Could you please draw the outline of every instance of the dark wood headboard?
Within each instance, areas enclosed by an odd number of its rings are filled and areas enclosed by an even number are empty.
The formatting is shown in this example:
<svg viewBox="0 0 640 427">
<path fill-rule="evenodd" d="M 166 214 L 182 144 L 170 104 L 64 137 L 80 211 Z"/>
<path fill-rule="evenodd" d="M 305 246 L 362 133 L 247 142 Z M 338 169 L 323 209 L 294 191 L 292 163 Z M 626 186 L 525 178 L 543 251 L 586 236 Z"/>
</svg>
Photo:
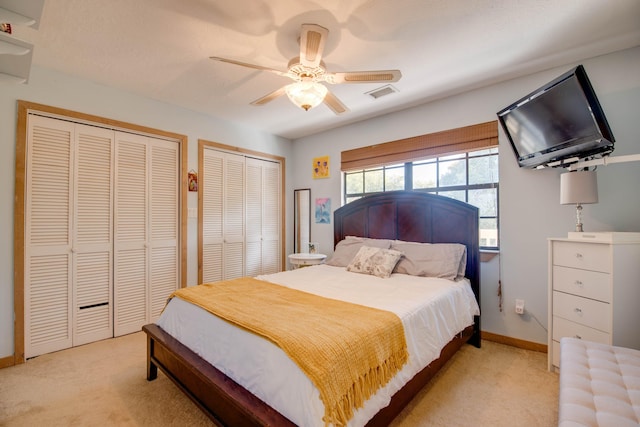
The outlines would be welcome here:
<svg viewBox="0 0 640 427">
<path fill-rule="evenodd" d="M 334 212 L 334 245 L 348 236 L 353 236 L 427 243 L 459 243 L 467 246 L 467 256 L 466 277 L 470 280 L 473 291 L 480 305 L 480 264 L 479 241 L 479 222 L 478 207 L 446 197 L 417 191 L 392 191 L 367 196 L 347 204 Z M 480 336 L 480 321 L 479 316 L 476 320 L 474 337 L 472 337 L 472 344 L 479 346 Z"/>
</svg>

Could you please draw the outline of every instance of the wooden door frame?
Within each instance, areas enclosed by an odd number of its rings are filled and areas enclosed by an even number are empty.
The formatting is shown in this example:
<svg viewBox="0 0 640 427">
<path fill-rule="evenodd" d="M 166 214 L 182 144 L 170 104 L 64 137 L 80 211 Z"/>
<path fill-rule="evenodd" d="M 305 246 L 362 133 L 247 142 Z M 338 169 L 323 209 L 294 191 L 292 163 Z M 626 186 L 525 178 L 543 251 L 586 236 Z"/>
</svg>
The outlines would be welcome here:
<svg viewBox="0 0 640 427">
<path fill-rule="evenodd" d="M 281 246 L 281 269 L 285 271 L 286 265 L 286 237 L 285 216 L 286 212 L 285 183 L 285 157 L 269 154 L 211 141 L 200 139 L 198 141 L 198 171 L 204 171 L 204 150 L 208 148 L 246 156 L 253 157 L 274 161 L 280 163 L 281 171 L 281 190 L 281 228 L 280 232 Z M 198 282 L 201 283 L 203 275 L 203 214 L 202 210 L 203 202 L 203 192 L 199 190 L 198 195 Z"/>
<path fill-rule="evenodd" d="M 17 100 L 16 156 L 14 212 L 14 348 L 13 363 L 8 363 L 3 359 L 3 365 L 7 366 L 24 363 L 25 341 L 25 318 L 24 296 L 25 274 L 25 235 L 27 136 L 28 114 L 33 113 L 42 113 L 43 115 L 116 130 L 121 130 L 168 139 L 175 140 L 180 146 L 179 150 L 181 158 L 180 167 L 180 235 L 180 279 L 181 287 L 185 287 L 187 280 L 187 228 L 188 160 L 188 137 L 184 135 L 120 121 L 55 107 L 22 100 Z"/>
</svg>

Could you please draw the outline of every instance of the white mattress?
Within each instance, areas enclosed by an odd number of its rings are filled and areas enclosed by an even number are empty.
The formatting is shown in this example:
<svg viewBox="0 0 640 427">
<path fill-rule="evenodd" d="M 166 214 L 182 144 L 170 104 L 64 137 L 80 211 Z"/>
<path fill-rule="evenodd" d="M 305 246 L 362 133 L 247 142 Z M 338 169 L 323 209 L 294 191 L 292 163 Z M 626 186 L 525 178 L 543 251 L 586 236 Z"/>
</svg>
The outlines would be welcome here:
<svg viewBox="0 0 640 427">
<path fill-rule="evenodd" d="M 458 333 L 473 322 L 473 316 L 479 314 L 479 308 L 467 280 L 455 282 L 444 279 L 417 277 L 394 273 L 390 278 L 382 279 L 372 276 L 349 272 L 345 268 L 319 265 L 258 277 L 259 279 L 327 297 L 394 312 L 401 318 L 404 326 L 410 360 L 393 379 L 366 402 L 365 407 L 357 410 L 349 425 L 362 426 L 389 403 L 391 396 L 418 372 L 439 356 L 441 349 Z M 157 323 L 163 329 L 196 353 L 299 426 L 323 426 L 324 408 L 317 389 L 298 367 L 283 351 L 270 341 L 233 326 L 200 308 L 175 297 L 168 304 Z"/>
<path fill-rule="evenodd" d="M 559 426 L 566 427 L 589 426 L 636 427 L 640 425 L 640 351 L 622 347 L 618 347 L 571 338 L 561 338 L 560 367 Z"/>
</svg>

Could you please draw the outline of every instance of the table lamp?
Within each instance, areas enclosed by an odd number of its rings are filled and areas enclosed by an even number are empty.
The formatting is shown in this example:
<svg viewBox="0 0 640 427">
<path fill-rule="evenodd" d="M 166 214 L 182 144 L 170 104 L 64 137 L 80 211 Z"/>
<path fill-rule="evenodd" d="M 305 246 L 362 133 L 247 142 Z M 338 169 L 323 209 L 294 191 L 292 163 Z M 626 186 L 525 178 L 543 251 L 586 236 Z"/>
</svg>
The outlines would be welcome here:
<svg viewBox="0 0 640 427">
<path fill-rule="evenodd" d="M 564 173 L 560 176 L 561 180 L 560 204 L 576 204 L 576 232 L 583 232 L 583 227 L 581 213 L 583 204 L 598 203 L 597 177 L 595 169 L 594 171 L 583 170 L 585 171 L 576 171 Z"/>
</svg>

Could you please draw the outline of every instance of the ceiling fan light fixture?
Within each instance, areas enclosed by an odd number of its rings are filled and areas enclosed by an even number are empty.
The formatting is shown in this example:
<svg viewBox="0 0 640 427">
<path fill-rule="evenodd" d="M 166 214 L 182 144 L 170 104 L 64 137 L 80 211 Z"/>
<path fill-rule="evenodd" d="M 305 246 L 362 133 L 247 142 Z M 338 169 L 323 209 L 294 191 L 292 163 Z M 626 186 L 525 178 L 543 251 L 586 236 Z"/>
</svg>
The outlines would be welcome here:
<svg viewBox="0 0 640 427">
<path fill-rule="evenodd" d="M 299 42 L 299 56 L 292 58 L 288 63 L 286 71 L 280 70 L 215 56 L 209 57 L 214 60 L 262 71 L 270 72 L 279 76 L 292 79 L 295 83 L 283 86 L 250 103 L 251 105 L 258 106 L 264 105 L 286 93 L 292 103 L 306 111 L 316 106 L 322 102 L 332 111 L 336 114 L 342 114 L 350 110 L 322 83 L 333 84 L 351 83 L 355 84 L 388 83 L 398 81 L 402 75 L 400 70 L 388 70 L 328 72 L 322 58 L 329 30 L 316 24 L 302 24 Z M 370 95 L 376 98 L 392 91 L 388 90 L 385 94 L 380 91 Z"/>
<path fill-rule="evenodd" d="M 319 83 L 311 81 L 302 81 L 290 84 L 285 87 L 285 91 L 290 100 L 297 106 L 307 111 L 312 108 L 323 102 L 328 90 L 325 86 Z"/>
</svg>

